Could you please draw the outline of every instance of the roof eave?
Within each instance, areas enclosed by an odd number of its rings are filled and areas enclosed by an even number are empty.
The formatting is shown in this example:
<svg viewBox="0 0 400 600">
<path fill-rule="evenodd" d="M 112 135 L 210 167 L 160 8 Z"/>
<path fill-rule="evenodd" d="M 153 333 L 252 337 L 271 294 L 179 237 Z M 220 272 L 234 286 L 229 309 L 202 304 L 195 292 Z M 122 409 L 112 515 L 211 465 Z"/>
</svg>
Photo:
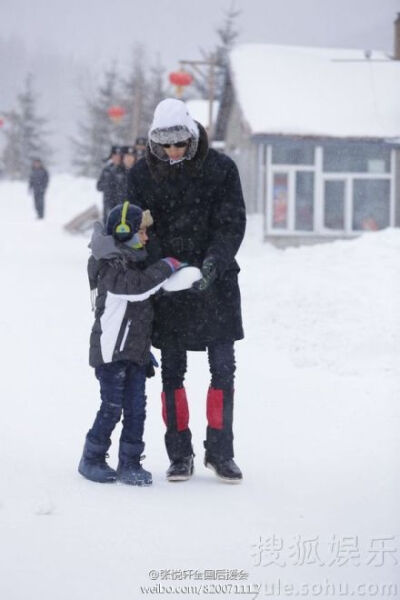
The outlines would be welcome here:
<svg viewBox="0 0 400 600">
<path fill-rule="evenodd" d="M 272 141 L 287 138 L 294 140 L 305 140 L 318 142 L 329 141 L 340 141 L 363 142 L 378 143 L 397 147 L 400 146 L 400 137 L 392 137 L 394 138 L 371 136 L 354 136 L 356 135 L 341 136 L 329 134 L 310 134 L 288 133 L 268 133 L 254 132 L 250 134 L 250 139 L 256 142 L 259 142 L 265 140 Z"/>
</svg>

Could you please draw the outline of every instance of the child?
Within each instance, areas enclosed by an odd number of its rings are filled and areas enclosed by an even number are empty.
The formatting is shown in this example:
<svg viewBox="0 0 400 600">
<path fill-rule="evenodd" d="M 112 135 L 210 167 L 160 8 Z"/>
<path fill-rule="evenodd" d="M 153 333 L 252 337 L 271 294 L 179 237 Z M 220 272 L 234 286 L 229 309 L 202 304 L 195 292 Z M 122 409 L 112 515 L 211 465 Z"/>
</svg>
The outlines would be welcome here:
<svg viewBox="0 0 400 600">
<path fill-rule="evenodd" d="M 143 469 L 140 463 L 144 448 L 143 435 L 146 402 L 145 387 L 146 372 L 151 361 L 150 342 L 153 314 L 150 296 L 156 292 L 171 274 L 183 265 L 174 258 L 164 258 L 147 268 L 139 268 L 139 263 L 146 258 L 147 227 L 154 223 L 150 213 L 126 202 L 115 206 L 109 214 L 106 225 L 106 236 L 100 223 L 96 223 L 90 246 L 92 253 L 88 265 L 89 280 L 92 293 L 96 293 L 95 318 L 90 340 L 90 365 L 95 368 L 95 373 L 100 385 L 101 405 L 93 424 L 87 435 L 78 470 L 87 479 L 102 483 L 120 481 L 133 485 L 150 485 L 152 481 L 151 473 Z M 110 435 L 121 417 L 123 413 L 123 424 L 119 448 L 119 463 L 116 471 L 106 463 L 107 452 L 111 444 Z"/>
</svg>

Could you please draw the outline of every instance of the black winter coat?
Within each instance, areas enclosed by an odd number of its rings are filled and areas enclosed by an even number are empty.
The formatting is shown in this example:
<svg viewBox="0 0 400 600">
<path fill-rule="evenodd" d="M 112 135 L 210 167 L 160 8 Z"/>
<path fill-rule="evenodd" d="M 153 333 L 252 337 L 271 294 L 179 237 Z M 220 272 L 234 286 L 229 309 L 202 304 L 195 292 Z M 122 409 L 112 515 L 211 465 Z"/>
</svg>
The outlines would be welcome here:
<svg viewBox="0 0 400 600">
<path fill-rule="evenodd" d="M 117 245 L 111 236 L 103 235 L 101 225 L 96 223 L 91 242 L 92 254 L 88 263 L 88 273 L 91 290 L 97 289 L 95 320 L 91 333 L 89 363 L 93 368 L 102 364 L 122 360 L 128 360 L 142 366 L 150 362 L 151 333 L 153 320 L 153 310 L 151 297 L 171 274 L 171 268 L 166 262 L 161 260 L 146 269 L 139 268 L 146 255 L 146 251 L 125 249 L 123 244 Z"/>
<path fill-rule="evenodd" d="M 32 189 L 35 195 L 43 195 L 47 187 L 49 181 L 49 177 L 48 172 L 44 167 L 36 167 L 31 170 L 29 181 L 29 188 Z"/>
<path fill-rule="evenodd" d="M 103 192 L 104 221 L 113 207 L 123 202 L 127 199 L 127 172 L 124 166 L 121 165 L 117 166 L 109 163 L 102 171 L 96 186 L 98 190 Z"/>
<path fill-rule="evenodd" d="M 194 159 L 171 165 L 158 159 L 147 150 L 145 159 L 141 159 L 132 169 L 128 181 L 128 196 L 130 201 L 150 210 L 153 216 L 155 239 L 152 243 L 153 259 L 163 256 L 171 256 L 200 268 L 205 258 L 212 257 L 217 265 L 218 276 L 207 291 L 198 293 L 188 290 L 162 295 L 155 299 L 155 316 L 152 343 L 159 348 L 175 345 L 187 350 L 204 350 L 210 343 L 243 339 L 240 295 L 238 280 L 239 267 L 235 257 L 244 236 L 246 219 L 240 179 L 235 163 L 228 157 L 208 147 L 206 131 L 199 124 L 200 136 L 198 149 Z"/>
</svg>

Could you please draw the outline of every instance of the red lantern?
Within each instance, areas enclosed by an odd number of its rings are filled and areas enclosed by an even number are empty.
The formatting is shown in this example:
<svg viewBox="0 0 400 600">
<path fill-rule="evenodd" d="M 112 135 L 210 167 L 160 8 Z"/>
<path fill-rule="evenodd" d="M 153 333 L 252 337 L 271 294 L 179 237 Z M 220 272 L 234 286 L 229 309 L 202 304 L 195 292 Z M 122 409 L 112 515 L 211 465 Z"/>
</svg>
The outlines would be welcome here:
<svg viewBox="0 0 400 600">
<path fill-rule="evenodd" d="M 0 129 L 4 124 L 4 119 L 0 117 Z"/>
<path fill-rule="evenodd" d="M 181 71 L 173 72 L 169 74 L 169 81 L 174 85 L 183 87 L 191 84 L 193 80 L 193 78 L 191 74 L 182 70 Z"/>
<path fill-rule="evenodd" d="M 191 84 L 193 80 L 193 76 L 189 73 L 182 70 L 174 72 L 169 74 L 169 79 L 170 83 L 176 86 L 176 94 L 179 98 L 182 94 L 183 88 Z"/>
<path fill-rule="evenodd" d="M 107 111 L 107 113 L 109 117 L 113 122 L 118 123 L 119 123 L 122 118 L 125 114 L 125 112 L 126 112 L 124 108 L 118 105 L 112 105 Z"/>
</svg>

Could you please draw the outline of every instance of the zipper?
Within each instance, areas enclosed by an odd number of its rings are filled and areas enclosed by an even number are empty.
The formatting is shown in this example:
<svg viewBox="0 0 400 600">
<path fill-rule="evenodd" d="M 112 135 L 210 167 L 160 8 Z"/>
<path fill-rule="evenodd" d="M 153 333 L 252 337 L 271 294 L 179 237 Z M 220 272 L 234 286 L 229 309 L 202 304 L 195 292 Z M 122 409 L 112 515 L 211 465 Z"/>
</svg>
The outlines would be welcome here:
<svg viewBox="0 0 400 600">
<path fill-rule="evenodd" d="M 120 346 L 120 352 L 122 352 L 125 346 L 125 345 L 128 335 L 131 323 L 132 323 L 132 319 L 129 319 L 127 322 L 125 330 Z"/>
</svg>

